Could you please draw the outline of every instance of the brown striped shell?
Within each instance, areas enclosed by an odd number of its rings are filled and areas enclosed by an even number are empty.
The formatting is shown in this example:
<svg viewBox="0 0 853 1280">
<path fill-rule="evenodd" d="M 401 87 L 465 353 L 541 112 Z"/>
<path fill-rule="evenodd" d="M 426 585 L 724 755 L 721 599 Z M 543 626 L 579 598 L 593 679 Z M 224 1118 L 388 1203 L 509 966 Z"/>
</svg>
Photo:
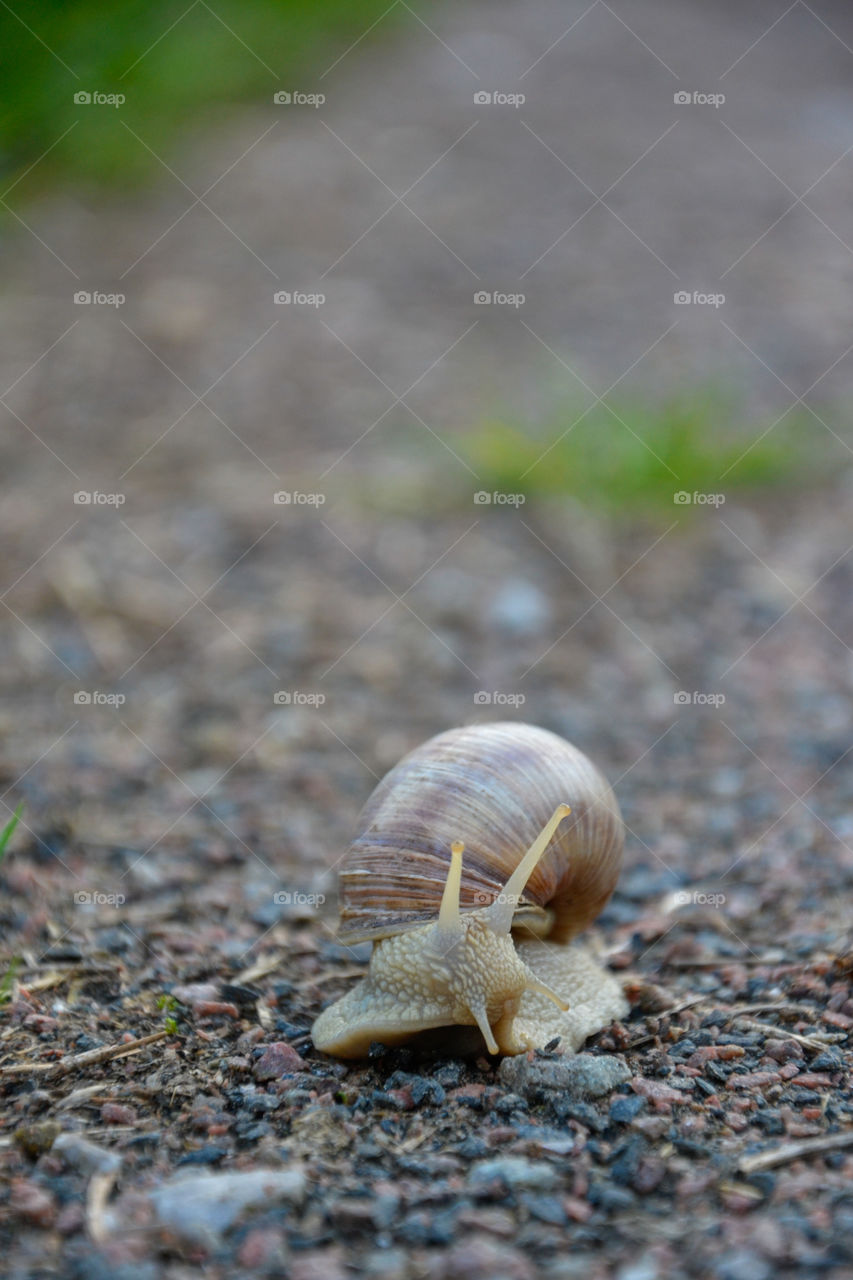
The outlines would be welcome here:
<svg viewBox="0 0 853 1280">
<path fill-rule="evenodd" d="M 449 866 L 451 842 L 462 841 L 465 845 L 460 903 L 463 911 L 487 905 L 500 893 L 513 870 L 560 803 L 568 803 L 572 808 L 529 880 L 515 917 L 517 923 L 561 943 L 571 939 L 598 915 L 614 889 L 621 862 L 623 826 L 617 803 L 607 782 L 582 752 L 549 730 L 513 721 L 460 727 L 433 737 L 401 760 L 374 789 L 359 817 L 360 832 L 345 856 L 340 876 L 341 940 L 347 942 L 387 937 L 436 920 Z"/>
</svg>

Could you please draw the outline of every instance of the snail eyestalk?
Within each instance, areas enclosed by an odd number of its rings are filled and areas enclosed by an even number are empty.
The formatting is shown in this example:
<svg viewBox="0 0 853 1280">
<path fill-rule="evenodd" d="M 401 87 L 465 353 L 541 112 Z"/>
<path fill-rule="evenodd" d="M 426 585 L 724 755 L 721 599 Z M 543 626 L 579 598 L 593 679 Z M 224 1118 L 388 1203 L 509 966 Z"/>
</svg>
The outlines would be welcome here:
<svg viewBox="0 0 853 1280">
<path fill-rule="evenodd" d="M 456 840 L 451 846 L 451 862 L 444 888 L 438 918 L 439 929 L 443 932 L 458 933 L 460 918 L 460 899 L 462 864 L 462 857 L 464 850 L 464 844 Z"/>
<path fill-rule="evenodd" d="M 520 897 L 529 879 L 546 850 L 560 822 L 572 812 L 570 806 L 564 803 L 558 806 L 522 859 L 506 883 L 499 897 L 481 913 L 483 917 L 496 934 L 507 934 L 511 931 L 513 919 Z"/>
</svg>

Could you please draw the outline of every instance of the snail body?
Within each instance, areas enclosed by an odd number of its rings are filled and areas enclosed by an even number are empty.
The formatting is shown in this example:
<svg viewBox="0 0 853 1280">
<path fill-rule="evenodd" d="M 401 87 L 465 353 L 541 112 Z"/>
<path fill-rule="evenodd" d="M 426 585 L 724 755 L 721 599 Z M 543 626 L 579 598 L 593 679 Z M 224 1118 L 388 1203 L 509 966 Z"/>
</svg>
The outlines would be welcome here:
<svg viewBox="0 0 853 1280">
<path fill-rule="evenodd" d="M 339 1057 L 362 1057 L 374 1040 L 394 1045 L 429 1027 L 478 1026 L 489 1052 L 511 1054 L 544 1045 L 557 1036 L 571 1049 L 627 1009 L 619 984 L 571 940 L 598 915 L 614 889 L 621 862 L 624 826 L 611 788 L 585 755 L 555 734 L 533 726 L 509 722 L 467 726 L 437 735 L 405 757 L 376 787 L 360 815 L 360 833 L 344 857 L 340 875 L 341 941 L 374 941 L 367 977 L 319 1015 L 311 1031 L 316 1047 Z"/>
</svg>

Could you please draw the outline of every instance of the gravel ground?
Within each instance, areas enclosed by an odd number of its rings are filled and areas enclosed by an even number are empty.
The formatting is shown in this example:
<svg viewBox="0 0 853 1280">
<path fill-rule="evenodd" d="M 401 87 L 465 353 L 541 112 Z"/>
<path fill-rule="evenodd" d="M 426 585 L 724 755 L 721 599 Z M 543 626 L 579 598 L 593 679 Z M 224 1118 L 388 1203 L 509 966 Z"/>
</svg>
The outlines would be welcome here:
<svg viewBox="0 0 853 1280">
<path fill-rule="evenodd" d="M 708 476 L 723 505 L 675 506 L 670 520 L 611 521 L 578 501 L 530 500 L 521 507 L 457 499 L 453 431 L 504 400 L 534 421 L 570 383 L 542 341 L 600 391 L 619 379 L 636 391 L 727 373 L 752 405 L 780 413 L 801 394 L 820 415 L 847 395 L 850 251 L 843 245 L 846 159 L 765 236 L 794 199 L 735 136 L 802 194 L 850 145 L 850 17 L 839 8 L 647 4 L 640 15 L 599 3 L 555 44 L 585 6 L 541 2 L 438 11 L 422 26 L 391 46 L 377 30 L 325 77 L 324 111 L 251 112 L 183 154 L 173 168 L 199 194 L 270 126 L 272 130 L 205 199 L 245 243 L 199 206 L 140 257 L 194 199 L 174 179 L 135 204 L 62 198 L 25 211 L 44 246 L 22 229 L 6 245 L 2 541 L 5 553 L 0 758 L 3 804 L 26 808 L 3 869 L 2 954 L 16 957 L 0 1024 L 0 1236 L 8 1274 L 142 1280 L 165 1274 L 413 1277 L 749 1278 L 853 1274 L 851 819 L 851 568 L 848 451 L 814 418 L 814 450 L 840 463 L 826 489 L 745 502 Z M 310 1021 L 363 970 L 368 954 L 337 944 L 334 869 L 374 780 L 429 734 L 458 723 L 515 716 L 574 740 L 612 780 L 628 825 L 625 873 L 593 936 L 625 983 L 633 1011 L 572 1061 L 555 1051 L 498 1064 L 454 1039 L 341 1065 L 314 1051 Z M 405 503 L 420 464 L 410 432 L 416 431 L 448 482 Z M 523 316 L 472 302 L 478 289 L 526 291 Z M 725 308 L 673 307 L 675 288 L 724 290 Z M 341 258 L 393 199 L 365 166 L 400 194 L 453 145 L 421 184 Z M 122 309 L 74 306 L 75 289 L 124 290 Z M 591 201 L 560 158 L 607 200 L 532 267 Z M 323 308 L 275 307 L 276 289 L 326 292 Z M 472 105 L 473 90 L 526 93 L 525 109 Z M 673 88 L 727 93 L 725 107 L 673 104 Z M 670 128 L 609 197 L 603 192 Z M 324 499 L 274 504 L 275 491 Z M 123 497 L 74 505 L 75 492 Z"/>
</svg>

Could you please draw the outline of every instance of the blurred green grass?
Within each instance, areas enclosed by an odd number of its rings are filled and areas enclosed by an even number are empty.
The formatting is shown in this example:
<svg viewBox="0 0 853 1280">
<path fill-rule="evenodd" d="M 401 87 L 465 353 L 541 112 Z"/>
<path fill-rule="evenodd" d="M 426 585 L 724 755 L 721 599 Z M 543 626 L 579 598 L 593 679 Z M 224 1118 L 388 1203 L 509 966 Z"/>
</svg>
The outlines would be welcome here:
<svg viewBox="0 0 853 1280">
<path fill-rule="evenodd" d="M 321 74 L 377 21 L 373 39 L 386 37 L 406 10 L 395 6 L 380 24 L 390 0 L 217 0 L 175 4 L 157 0 L 121 0 L 106 6 L 90 0 L 15 0 L 14 6 L 0 5 L 0 73 L 3 89 L 0 111 L 0 174 L 5 188 L 27 176 L 19 191 L 25 198 L 64 181 L 79 186 L 138 186 L 163 170 L 151 150 L 168 160 L 178 137 L 189 128 L 221 119 L 234 104 L 256 102 L 271 106 L 276 89 L 334 93 L 333 87 L 319 81 Z M 119 107 L 75 104 L 75 92 L 123 93 L 127 101 Z M 133 138 L 124 124 L 135 130 L 146 145 Z"/>
<path fill-rule="evenodd" d="M 0 863 L 5 855 L 6 848 L 19 822 L 25 803 L 21 801 L 15 810 L 12 816 L 5 825 L 0 835 Z"/>
<path fill-rule="evenodd" d="M 537 430 L 498 417 L 484 422 L 455 437 L 452 445 L 477 473 L 482 489 L 535 496 L 570 495 L 594 506 L 635 512 L 672 511 L 677 491 L 726 494 L 805 485 L 821 478 L 814 438 L 826 430 L 816 421 L 794 411 L 769 431 L 774 419 L 747 421 L 736 400 L 714 389 L 699 388 L 667 398 L 660 403 L 613 403 L 612 412 L 600 404 L 587 413 L 579 406 L 565 408 Z"/>
<path fill-rule="evenodd" d="M 193 129 L 226 124 L 239 104 L 264 104 L 274 120 L 273 93 L 280 89 L 334 93 L 335 76 L 322 80 L 323 72 L 367 34 L 370 42 L 390 36 L 407 11 L 384 0 L 321 0 L 310 6 L 295 0 L 196 0 L 170 5 L 161 0 L 120 0 L 106 8 L 90 0 L 21 0 L 12 8 L 0 1 L 0 71 L 4 80 L 0 119 L 0 174 L 4 187 L 13 186 L 12 208 L 55 186 L 121 190 L 140 187 L 163 173 L 161 160 L 170 161 L 179 140 Z M 614 402 L 612 413 L 600 404 L 588 413 L 570 401 L 537 428 L 498 414 L 448 440 L 479 476 L 480 487 L 528 495 L 571 495 L 594 506 L 631 511 L 672 510 L 674 492 L 756 491 L 819 480 L 814 437 L 824 429 L 804 414 L 793 413 L 763 437 L 770 421 L 746 420 L 737 400 L 713 388 L 699 388 L 660 403 Z M 77 105 L 73 96 L 80 91 L 125 94 L 121 107 Z M 443 502 L 453 504 L 459 495 L 442 483 Z M 395 505 L 387 493 L 376 496 L 380 506 Z M 435 478 L 434 460 L 425 460 L 425 473 Z M 397 493 L 406 502 L 404 482 Z"/>
</svg>

